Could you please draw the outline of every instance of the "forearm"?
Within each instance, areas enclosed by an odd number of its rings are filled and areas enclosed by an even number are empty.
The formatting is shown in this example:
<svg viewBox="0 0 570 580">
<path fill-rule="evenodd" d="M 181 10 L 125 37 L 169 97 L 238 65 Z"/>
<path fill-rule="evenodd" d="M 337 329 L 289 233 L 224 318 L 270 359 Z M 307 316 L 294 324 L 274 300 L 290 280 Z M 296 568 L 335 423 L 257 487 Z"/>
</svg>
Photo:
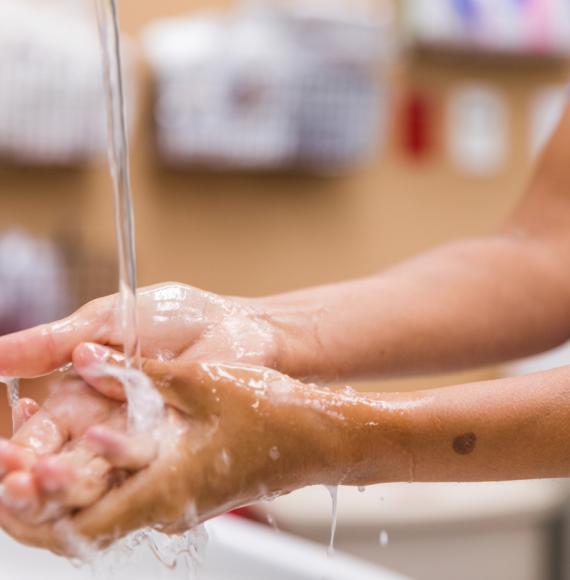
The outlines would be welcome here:
<svg viewBox="0 0 570 580">
<path fill-rule="evenodd" d="M 280 370 L 296 376 L 315 376 L 329 379 L 404 375 L 448 371 L 495 363 L 536 353 L 558 345 L 568 337 L 570 329 L 570 290 L 565 272 L 561 272 L 560 263 L 541 244 L 513 233 L 484 239 L 459 242 L 438 249 L 389 271 L 373 277 L 266 299 L 263 307 L 282 331 Z"/>
<path fill-rule="evenodd" d="M 296 376 L 313 376 L 330 379 L 375 376 L 393 376 L 456 370 L 495 363 L 544 351 L 566 341 L 570 335 L 570 279 L 567 266 L 570 261 L 570 167 L 567 156 L 570 149 L 570 108 L 543 155 L 524 201 L 498 235 L 476 240 L 462 241 L 442 247 L 391 270 L 366 279 L 293 293 L 262 300 L 262 307 L 282 331 L 280 369 Z"/>
<path fill-rule="evenodd" d="M 344 444 L 341 461 L 347 467 L 342 483 L 357 485 L 395 481 L 486 481 L 562 477 L 570 477 L 570 366 L 540 374 L 460 386 L 408 395 L 372 396 L 361 398 L 360 402 L 345 404 L 348 420 L 342 427 Z"/>
</svg>

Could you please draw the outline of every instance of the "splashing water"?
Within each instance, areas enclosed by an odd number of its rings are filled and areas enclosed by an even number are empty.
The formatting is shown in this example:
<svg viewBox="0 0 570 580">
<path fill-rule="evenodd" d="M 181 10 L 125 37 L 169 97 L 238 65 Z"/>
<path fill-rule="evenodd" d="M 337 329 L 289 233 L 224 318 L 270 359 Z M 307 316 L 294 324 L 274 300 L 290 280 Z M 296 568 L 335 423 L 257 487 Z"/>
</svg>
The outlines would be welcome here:
<svg viewBox="0 0 570 580">
<path fill-rule="evenodd" d="M 16 424 L 15 411 L 19 403 L 20 397 L 20 384 L 19 379 L 13 378 L 4 377 L 0 377 L 0 383 L 6 384 L 7 391 L 7 395 L 9 404 L 12 411 L 12 420 L 13 432 L 15 432 Z"/>
<path fill-rule="evenodd" d="M 145 577 L 162 578 L 164 573 L 181 569 L 186 577 L 193 578 L 204 563 L 204 555 L 208 540 L 208 534 L 204 525 L 197 526 L 187 533 L 176 536 L 167 535 L 158 530 L 152 529 L 140 530 L 130 534 L 106 550 L 101 551 L 94 545 L 77 536 L 73 527 L 68 521 L 63 521 L 56 525 L 56 531 L 66 542 L 68 550 L 76 556 L 70 562 L 74 567 L 81 569 L 88 565 L 94 580 L 133 580 L 133 566 L 144 566 Z"/>
<path fill-rule="evenodd" d="M 138 335 L 136 300 L 137 281 L 135 243 L 134 217 L 130 171 L 128 137 L 119 27 L 117 0 L 95 0 L 97 11 L 100 38 L 103 56 L 104 80 L 107 104 L 109 151 L 109 162 L 114 188 L 116 233 L 118 246 L 120 297 L 120 312 L 124 350 L 128 367 L 140 368 L 140 343 Z"/>
<path fill-rule="evenodd" d="M 204 526 L 200 526 L 185 534 L 173 537 L 154 530 L 144 530 L 131 534 L 116 546 L 100 554 L 90 564 L 95 580 L 107 580 L 111 577 L 115 580 L 131 580 L 133 576 L 133 559 L 135 555 L 140 562 L 141 556 L 145 564 L 145 571 L 156 577 L 162 576 L 161 572 L 182 569 L 188 573 L 188 577 L 194 577 L 203 562 L 203 556 L 208 540 L 208 535 Z"/>
<path fill-rule="evenodd" d="M 332 520 L 330 540 L 328 550 L 327 552 L 330 557 L 334 556 L 335 552 L 334 544 L 336 535 L 337 524 L 338 516 L 338 496 L 339 486 L 325 486 L 331 496 L 332 508 Z"/>
<path fill-rule="evenodd" d="M 135 433 L 142 433 L 157 432 L 164 414 L 164 401 L 151 380 L 142 372 L 133 368 L 122 368 L 109 365 L 103 365 L 99 366 L 100 377 L 111 377 L 118 380 L 124 387 L 128 402 L 128 420 L 129 428 Z"/>
</svg>

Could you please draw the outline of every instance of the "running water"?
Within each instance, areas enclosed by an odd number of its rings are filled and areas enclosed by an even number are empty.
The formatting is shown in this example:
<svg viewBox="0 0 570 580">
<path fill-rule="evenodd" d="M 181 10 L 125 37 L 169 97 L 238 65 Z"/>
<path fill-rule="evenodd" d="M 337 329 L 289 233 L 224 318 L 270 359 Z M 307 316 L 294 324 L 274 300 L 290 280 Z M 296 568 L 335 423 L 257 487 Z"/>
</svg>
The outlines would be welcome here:
<svg viewBox="0 0 570 580">
<path fill-rule="evenodd" d="M 20 392 L 19 379 L 13 378 L 4 377 L 0 377 L 0 383 L 6 384 L 7 390 L 8 401 L 12 412 L 12 420 L 13 432 L 15 432 L 16 426 L 15 415 L 15 411 L 18 405 L 20 397 Z"/>
<path fill-rule="evenodd" d="M 140 343 L 138 333 L 136 299 L 137 279 L 136 264 L 134 218 L 129 159 L 129 153 L 125 99 L 122 65 L 117 0 L 96 0 L 99 32 L 103 56 L 104 80 L 107 105 L 109 152 L 109 161 L 115 196 L 115 216 L 119 266 L 120 312 L 123 337 L 124 351 L 128 367 L 140 368 Z"/>
<path fill-rule="evenodd" d="M 331 558 L 335 553 L 334 545 L 336 534 L 338 515 L 338 496 L 339 486 L 326 486 L 327 489 L 331 497 L 332 505 L 332 521 L 331 530 L 330 541 L 328 549 L 328 554 Z"/>
<path fill-rule="evenodd" d="M 119 309 L 127 369 L 122 369 L 102 364 L 101 372 L 115 377 L 123 383 L 127 395 L 130 427 L 135 432 L 155 431 L 160 424 L 164 407 L 162 398 L 152 383 L 141 371 L 141 351 L 137 320 L 137 284 L 134 217 L 130 172 L 128 139 L 117 0 L 95 0 L 103 59 L 104 81 L 107 105 L 109 161 L 115 196 L 115 222 L 118 247 L 120 300 Z M 203 528 L 198 528 L 177 536 L 166 536 L 155 530 L 141 530 L 116 544 L 98 560 L 102 577 L 107 578 L 116 566 L 109 567 L 109 560 L 130 555 L 140 547 L 149 546 L 159 561 L 168 568 L 173 569 L 180 563 L 189 571 L 199 562 L 205 539 Z"/>
</svg>

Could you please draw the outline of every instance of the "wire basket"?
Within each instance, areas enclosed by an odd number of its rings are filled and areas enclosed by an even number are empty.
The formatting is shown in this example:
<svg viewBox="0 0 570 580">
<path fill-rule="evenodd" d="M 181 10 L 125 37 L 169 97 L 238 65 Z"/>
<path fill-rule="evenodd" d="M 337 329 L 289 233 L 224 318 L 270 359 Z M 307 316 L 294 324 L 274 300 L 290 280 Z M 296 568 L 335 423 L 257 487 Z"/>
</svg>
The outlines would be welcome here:
<svg viewBox="0 0 570 580">
<path fill-rule="evenodd" d="M 240 10 L 229 17 L 210 14 L 155 23 L 145 33 L 146 52 L 155 76 L 155 117 L 158 149 L 165 164 L 257 169 L 295 167 L 323 172 L 344 170 L 369 158 L 376 152 L 383 129 L 383 110 L 386 102 L 382 73 L 382 27 L 369 23 L 355 22 L 335 16 L 302 14 L 276 5 L 263 4 Z"/>
<path fill-rule="evenodd" d="M 107 144 L 107 131 L 101 57 L 94 17 L 88 3 L 81 0 L 70 2 L 59 0 L 42 1 L 26 0 L 0 0 L 0 159 L 19 164 L 55 165 L 77 165 L 95 158 L 104 158 Z M 126 58 L 129 95 L 134 96 L 132 77 L 132 58 Z"/>
</svg>

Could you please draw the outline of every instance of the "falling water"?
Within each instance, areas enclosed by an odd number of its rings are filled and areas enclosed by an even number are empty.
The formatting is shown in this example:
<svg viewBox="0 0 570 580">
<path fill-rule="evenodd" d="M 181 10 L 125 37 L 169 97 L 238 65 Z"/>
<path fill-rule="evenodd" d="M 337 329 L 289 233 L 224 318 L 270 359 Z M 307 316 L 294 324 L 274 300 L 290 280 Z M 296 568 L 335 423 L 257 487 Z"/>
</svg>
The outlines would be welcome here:
<svg viewBox="0 0 570 580">
<path fill-rule="evenodd" d="M 125 100 L 118 15 L 117 0 L 96 0 L 99 31 L 103 55 L 105 89 L 107 104 L 109 151 L 109 160 L 115 195 L 115 217 L 118 248 L 120 296 L 120 312 L 124 349 L 128 367 L 140 368 L 140 346 L 137 323 L 136 294 L 137 283 L 134 220 L 130 172 Z"/>
<path fill-rule="evenodd" d="M 127 394 L 130 426 L 133 430 L 146 432 L 157 428 L 162 418 L 163 402 L 151 381 L 140 372 L 141 352 L 137 320 L 137 302 L 136 295 L 137 283 L 134 220 L 124 88 L 121 53 L 117 0 L 95 0 L 103 59 L 105 93 L 107 105 L 109 161 L 115 196 L 115 220 L 118 248 L 120 299 L 119 309 L 127 369 L 102 369 L 124 383 Z M 163 536 L 151 530 L 143 530 L 115 545 L 108 553 L 111 558 L 134 551 L 138 545 L 147 543 L 161 562 L 169 568 L 175 567 L 180 559 L 185 561 L 187 570 L 199 560 L 197 538 L 202 538 L 203 532 L 199 528 L 177 536 Z M 104 578 L 109 578 L 109 568 L 104 557 L 101 561 Z M 132 537 L 138 540 L 132 544 Z"/>
<path fill-rule="evenodd" d="M 12 420 L 13 430 L 14 432 L 16 427 L 15 422 L 15 411 L 18 405 L 20 397 L 20 392 L 19 379 L 14 378 L 0 377 L 0 383 L 6 384 L 7 390 L 8 401 L 12 411 Z"/>
<path fill-rule="evenodd" d="M 330 494 L 331 498 L 332 506 L 332 520 L 330 540 L 328 550 L 328 555 L 332 557 L 335 552 L 334 545 L 336 534 L 338 515 L 338 496 L 339 486 L 327 486 L 327 489 Z"/>
</svg>

